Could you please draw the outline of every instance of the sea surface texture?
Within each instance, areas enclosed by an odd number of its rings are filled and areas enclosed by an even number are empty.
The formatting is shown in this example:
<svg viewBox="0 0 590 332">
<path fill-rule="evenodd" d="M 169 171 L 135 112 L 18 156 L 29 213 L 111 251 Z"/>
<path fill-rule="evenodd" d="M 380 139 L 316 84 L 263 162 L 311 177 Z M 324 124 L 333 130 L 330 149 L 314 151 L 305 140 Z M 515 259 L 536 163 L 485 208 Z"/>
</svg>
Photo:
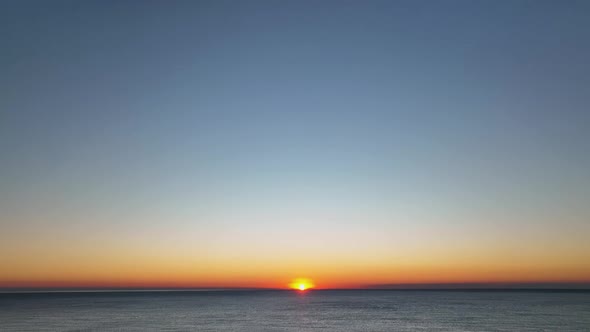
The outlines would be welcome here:
<svg viewBox="0 0 590 332">
<path fill-rule="evenodd" d="M 6 331 L 590 331 L 590 292 L 522 291 L 312 291 L 303 292 L 291 291 L 218 291 L 51 293 L 0 294 L 0 331 Z"/>
</svg>

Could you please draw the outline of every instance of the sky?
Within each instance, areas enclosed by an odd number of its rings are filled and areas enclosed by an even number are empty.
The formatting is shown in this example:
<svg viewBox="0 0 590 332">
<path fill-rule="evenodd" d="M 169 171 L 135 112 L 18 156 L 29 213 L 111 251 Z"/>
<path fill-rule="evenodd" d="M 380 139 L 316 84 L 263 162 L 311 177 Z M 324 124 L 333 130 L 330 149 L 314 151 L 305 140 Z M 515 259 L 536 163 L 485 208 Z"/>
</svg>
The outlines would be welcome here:
<svg viewBox="0 0 590 332">
<path fill-rule="evenodd" d="M 373 287 L 377 285 L 444 283 L 590 283 L 590 19 L 590 2 L 584 1 L 113 1 L 8 1 L 0 3 L 0 288 L 43 287 L 285 287 L 295 278 L 308 278 L 319 288 Z"/>
</svg>

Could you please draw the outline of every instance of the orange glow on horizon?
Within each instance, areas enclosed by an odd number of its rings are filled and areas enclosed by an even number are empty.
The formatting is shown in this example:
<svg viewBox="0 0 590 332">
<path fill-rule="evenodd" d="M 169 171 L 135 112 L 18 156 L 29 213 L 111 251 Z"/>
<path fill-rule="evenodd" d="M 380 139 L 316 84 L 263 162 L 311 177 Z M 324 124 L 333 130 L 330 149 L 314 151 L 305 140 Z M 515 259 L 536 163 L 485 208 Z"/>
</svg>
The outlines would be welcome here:
<svg viewBox="0 0 590 332">
<path fill-rule="evenodd" d="M 481 248 L 474 246 L 469 249 L 438 245 L 407 253 L 399 253 L 394 250 L 372 254 L 366 250 L 336 252 L 304 250 L 293 254 L 274 250 L 270 246 L 254 250 L 252 246 L 224 248 L 220 247 L 215 251 L 193 250 L 192 245 L 166 242 L 148 244 L 141 241 L 100 247 L 97 240 L 73 244 L 81 249 L 74 251 L 61 243 L 48 241 L 19 242 L 13 239 L 9 241 L 0 241 L 0 251 L 15 253 L 0 257 L 0 288 L 176 288 L 260 288 L 287 289 L 306 292 L 311 289 L 370 288 L 403 285 L 442 284 L 578 283 L 590 283 L 589 252 L 583 248 L 557 251 L 556 247 L 528 252 L 526 256 L 513 258 L 508 255 L 512 250 L 496 252 L 493 246 Z M 238 251 L 240 256 L 231 256 Z"/>
</svg>

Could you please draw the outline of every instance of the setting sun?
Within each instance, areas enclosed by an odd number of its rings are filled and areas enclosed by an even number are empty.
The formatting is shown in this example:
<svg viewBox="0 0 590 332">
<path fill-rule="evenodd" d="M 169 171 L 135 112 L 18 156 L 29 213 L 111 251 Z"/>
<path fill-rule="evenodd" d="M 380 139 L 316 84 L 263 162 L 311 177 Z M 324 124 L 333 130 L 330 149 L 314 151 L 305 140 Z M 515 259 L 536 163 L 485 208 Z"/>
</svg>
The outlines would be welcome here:
<svg viewBox="0 0 590 332">
<path fill-rule="evenodd" d="M 294 279 L 289 285 L 289 288 L 293 289 L 297 289 L 301 291 L 315 287 L 315 286 L 311 279 L 305 278 L 296 278 L 298 279 Z"/>
</svg>

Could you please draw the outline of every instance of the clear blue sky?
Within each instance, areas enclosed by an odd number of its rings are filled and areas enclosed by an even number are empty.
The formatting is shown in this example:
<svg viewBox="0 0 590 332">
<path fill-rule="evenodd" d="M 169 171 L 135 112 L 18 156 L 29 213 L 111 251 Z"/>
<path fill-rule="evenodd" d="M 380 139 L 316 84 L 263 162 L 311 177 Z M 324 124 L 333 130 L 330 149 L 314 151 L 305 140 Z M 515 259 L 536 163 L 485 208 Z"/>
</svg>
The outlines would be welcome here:
<svg viewBox="0 0 590 332">
<path fill-rule="evenodd" d="M 351 247 L 385 271 L 405 257 L 430 257 L 432 241 L 464 253 L 474 247 L 480 260 L 498 261 L 498 257 L 560 261 L 563 257 L 590 258 L 590 247 L 582 234 L 590 235 L 590 1 L 26 1 L 3 1 L 0 5 L 0 239 L 2 252 L 29 254 L 29 266 L 0 260 L 16 274 L 0 274 L 0 281 L 24 278 L 41 263 L 40 254 L 70 242 L 74 251 L 86 253 L 71 259 L 101 259 L 86 243 L 138 248 L 161 245 L 167 256 L 184 257 L 196 242 L 200 253 L 223 260 L 238 257 L 275 261 L 260 252 L 281 251 L 284 246 L 333 258 Z M 577 276 L 590 279 L 590 265 L 584 263 Z M 567 276 L 570 266 L 553 266 Z M 52 257 L 69 259 L 57 248 Z M 445 256 L 454 263 L 454 251 Z"/>
</svg>

